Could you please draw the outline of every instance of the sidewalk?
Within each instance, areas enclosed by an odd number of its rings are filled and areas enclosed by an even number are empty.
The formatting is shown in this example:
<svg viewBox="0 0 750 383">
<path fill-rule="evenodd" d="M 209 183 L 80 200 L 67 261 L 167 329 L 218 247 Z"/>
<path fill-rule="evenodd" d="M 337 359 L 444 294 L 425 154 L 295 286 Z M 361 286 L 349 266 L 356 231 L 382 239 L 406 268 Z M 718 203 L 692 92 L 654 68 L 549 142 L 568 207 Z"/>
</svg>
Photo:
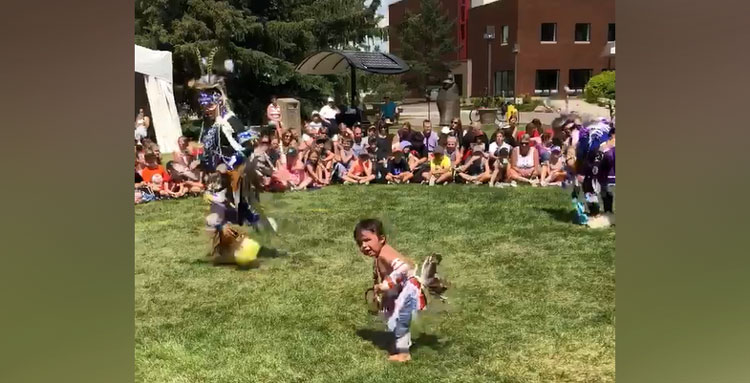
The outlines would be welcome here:
<svg viewBox="0 0 750 383">
<path fill-rule="evenodd" d="M 404 109 L 400 117 L 400 123 L 408 121 L 415 127 L 421 127 L 422 121 L 428 117 L 428 104 L 425 102 L 400 105 Z M 568 105 L 571 112 L 576 112 L 584 118 L 588 116 L 595 117 L 609 117 L 609 109 L 590 104 L 580 100 L 570 100 Z M 521 125 L 525 124 L 536 118 L 546 125 L 550 125 L 552 121 L 561 114 L 554 112 L 549 113 L 543 112 L 519 112 L 519 121 Z M 435 127 L 439 124 L 440 118 L 438 109 L 436 103 L 431 102 L 429 106 L 430 115 L 429 118 Z M 565 111 L 565 100 L 551 100 L 550 104 L 553 108 Z M 464 125 L 470 124 L 470 110 L 461 110 L 461 120 Z"/>
</svg>

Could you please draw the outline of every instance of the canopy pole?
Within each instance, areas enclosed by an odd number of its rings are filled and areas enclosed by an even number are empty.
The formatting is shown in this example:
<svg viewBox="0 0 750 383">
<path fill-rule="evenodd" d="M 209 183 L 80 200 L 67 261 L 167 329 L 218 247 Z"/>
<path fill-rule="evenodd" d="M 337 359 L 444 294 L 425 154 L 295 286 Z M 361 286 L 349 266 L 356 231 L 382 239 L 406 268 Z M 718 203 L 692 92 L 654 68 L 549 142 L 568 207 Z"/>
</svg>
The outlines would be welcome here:
<svg viewBox="0 0 750 383">
<path fill-rule="evenodd" d="M 351 106 L 354 107 L 356 106 L 356 68 L 352 65 L 350 63 L 350 72 L 351 82 L 350 80 L 351 88 Z"/>
</svg>

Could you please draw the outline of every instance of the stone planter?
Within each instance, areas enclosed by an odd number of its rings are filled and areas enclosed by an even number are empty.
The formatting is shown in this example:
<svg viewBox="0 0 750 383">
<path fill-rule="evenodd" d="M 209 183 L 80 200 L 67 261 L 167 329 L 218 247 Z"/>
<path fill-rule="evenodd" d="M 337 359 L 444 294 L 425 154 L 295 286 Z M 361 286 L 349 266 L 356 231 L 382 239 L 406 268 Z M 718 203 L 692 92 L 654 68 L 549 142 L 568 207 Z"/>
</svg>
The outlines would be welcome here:
<svg viewBox="0 0 750 383">
<path fill-rule="evenodd" d="M 479 119 L 481 124 L 494 124 L 496 120 L 499 109 L 493 108 L 481 108 L 477 110 L 479 114 Z"/>
</svg>

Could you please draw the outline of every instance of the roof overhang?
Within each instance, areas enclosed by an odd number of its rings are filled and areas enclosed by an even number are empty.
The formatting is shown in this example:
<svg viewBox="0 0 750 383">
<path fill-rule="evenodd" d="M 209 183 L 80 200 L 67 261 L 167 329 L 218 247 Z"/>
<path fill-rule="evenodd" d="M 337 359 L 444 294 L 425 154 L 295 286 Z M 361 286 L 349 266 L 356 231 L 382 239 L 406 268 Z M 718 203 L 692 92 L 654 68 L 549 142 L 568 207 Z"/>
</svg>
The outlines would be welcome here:
<svg viewBox="0 0 750 383">
<path fill-rule="evenodd" d="M 391 75 L 400 74 L 406 72 L 410 69 L 409 65 L 397 56 L 391 54 L 380 52 L 342 51 L 327 50 L 312 54 L 303 60 L 296 68 L 298 72 L 303 74 L 322 75 L 339 74 L 349 72 L 351 68 L 358 69 L 367 72 L 379 74 Z"/>
</svg>

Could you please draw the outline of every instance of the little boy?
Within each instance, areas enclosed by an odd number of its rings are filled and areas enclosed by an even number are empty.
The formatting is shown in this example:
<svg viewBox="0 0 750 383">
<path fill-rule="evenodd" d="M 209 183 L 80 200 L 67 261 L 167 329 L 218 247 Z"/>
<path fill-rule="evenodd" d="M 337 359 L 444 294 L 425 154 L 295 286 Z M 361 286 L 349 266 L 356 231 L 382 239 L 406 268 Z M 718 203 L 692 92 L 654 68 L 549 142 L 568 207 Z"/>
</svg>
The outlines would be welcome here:
<svg viewBox="0 0 750 383">
<path fill-rule="evenodd" d="M 387 243 L 382 223 L 376 219 L 366 219 L 359 222 L 354 229 L 354 238 L 360 250 L 364 255 L 374 258 L 374 266 L 378 280 L 373 287 L 375 294 L 383 294 L 385 299 L 384 308 L 388 330 L 394 334 L 395 340 L 395 351 L 387 358 L 391 361 L 405 362 L 411 359 L 409 351 L 411 344 L 410 327 L 413 313 L 418 310 L 424 310 L 426 301 L 421 289 L 421 285 L 415 276 L 416 268 L 414 261 L 402 255 Z"/>
<path fill-rule="evenodd" d="M 452 180 L 453 172 L 452 164 L 450 158 L 444 155 L 445 151 L 442 147 L 438 146 L 434 149 L 432 161 L 431 159 L 429 171 L 423 173 L 423 179 L 429 182 L 430 187 L 436 184 L 446 184 Z"/>
</svg>

